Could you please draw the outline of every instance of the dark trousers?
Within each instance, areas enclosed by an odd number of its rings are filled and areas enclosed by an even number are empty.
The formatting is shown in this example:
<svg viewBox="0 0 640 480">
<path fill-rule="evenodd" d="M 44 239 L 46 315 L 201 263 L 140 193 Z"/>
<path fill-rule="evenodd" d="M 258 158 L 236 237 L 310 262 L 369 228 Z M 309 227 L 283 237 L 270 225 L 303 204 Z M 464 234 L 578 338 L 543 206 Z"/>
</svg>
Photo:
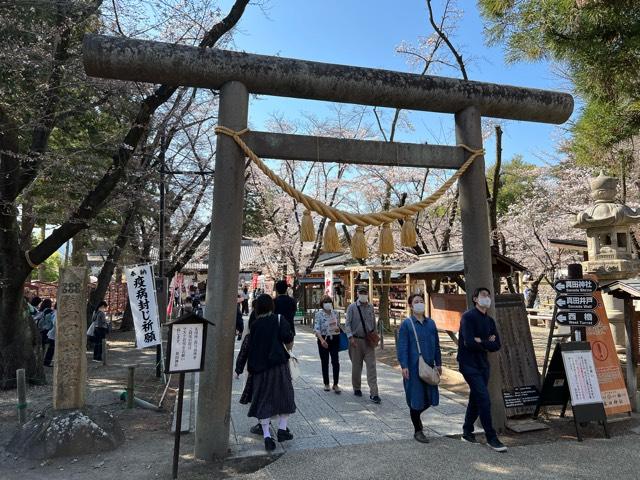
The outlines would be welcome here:
<svg viewBox="0 0 640 480">
<path fill-rule="evenodd" d="M 102 341 L 106 336 L 108 330 L 106 328 L 102 328 L 96 327 L 94 331 L 94 345 L 93 360 L 102 360 Z"/>
<path fill-rule="evenodd" d="M 427 409 L 417 410 L 410 408 L 410 416 L 415 432 L 422 431 L 423 429 L 423 425 L 421 419 L 421 414 Z"/>
<path fill-rule="evenodd" d="M 330 357 L 331 361 L 333 373 L 333 381 L 334 385 L 337 385 L 339 380 L 339 372 L 340 368 L 339 359 L 339 335 L 334 335 L 331 337 L 327 337 L 328 348 L 324 348 L 318 339 L 318 346 L 321 362 L 323 381 L 325 385 L 329 385 L 329 371 L 328 366 Z"/>
<path fill-rule="evenodd" d="M 471 434 L 474 430 L 474 423 L 479 417 L 487 439 L 488 441 L 497 437 L 496 433 L 492 425 L 490 397 L 488 387 L 490 372 L 488 368 L 484 369 L 478 369 L 471 367 L 465 367 L 461 365 L 460 370 L 470 388 L 469 402 L 467 407 L 463 429 L 463 434 Z"/>
<path fill-rule="evenodd" d="M 244 315 L 248 315 L 249 313 L 249 303 L 248 299 L 244 299 L 242 302 L 242 314 Z"/>
<path fill-rule="evenodd" d="M 51 363 L 53 359 L 55 350 L 55 340 L 48 339 L 48 348 L 45 354 L 43 362 L 45 366 L 51 366 Z"/>
<path fill-rule="evenodd" d="M 48 330 L 40 330 L 41 338 L 41 342 L 43 350 L 45 349 L 47 344 L 48 344 Z"/>
</svg>

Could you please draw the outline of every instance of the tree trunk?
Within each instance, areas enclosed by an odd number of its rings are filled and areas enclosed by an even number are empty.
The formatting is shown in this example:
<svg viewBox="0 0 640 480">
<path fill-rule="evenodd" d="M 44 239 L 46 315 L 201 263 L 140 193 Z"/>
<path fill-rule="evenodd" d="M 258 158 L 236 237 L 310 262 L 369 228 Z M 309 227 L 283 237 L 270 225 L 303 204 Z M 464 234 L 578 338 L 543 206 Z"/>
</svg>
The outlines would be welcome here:
<svg viewBox="0 0 640 480">
<path fill-rule="evenodd" d="M 104 300 L 105 295 L 109 287 L 115 268 L 126 245 L 132 228 L 134 218 L 137 210 L 136 207 L 132 207 L 127 214 L 121 227 L 120 232 L 108 254 L 108 256 L 98 276 L 98 281 L 96 287 L 91 293 L 89 297 L 89 306 L 93 312 L 99 303 Z"/>
<path fill-rule="evenodd" d="M 389 316 L 390 309 L 389 292 L 390 288 L 389 286 L 391 278 L 391 271 L 387 270 L 383 270 L 381 274 L 382 281 L 380 282 L 383 284 L 380 290 L 379 315 L 379 320 L 382 324 L 385 331 L 391 331 L 390 320 L 390 314 Z"/>
<path fill-rule="evenodd" d="M 544 277 L 544 273 L 542 273 L 532 282 L 531 287 L 531 293 L 527 304 L 527 308 L 533 308 L 539 292 L 539 286 Z"/>
<path fill-rule="evenodd" d="M 27 314 L 23 296 L 24 280 L 28 275 L 29 270 L 16 265 L 23 262 L 15 261 L 4 261 L 0 265 L 0 278 L 7 279 L 6 288 L 0 288 L 0 390 L 5 389 L 16 388 L 16 370 L 22 368 L 26 369 L 26 377 L 30 383 L 45 383 L 40 335 L 33 321 Z"/>
<path fill-rule="evenodd" d="M 134 327 L 131 306 L 128 300 L 125 309 L 119 331 L 124 332 L 133 330 Z"/>
</svg>

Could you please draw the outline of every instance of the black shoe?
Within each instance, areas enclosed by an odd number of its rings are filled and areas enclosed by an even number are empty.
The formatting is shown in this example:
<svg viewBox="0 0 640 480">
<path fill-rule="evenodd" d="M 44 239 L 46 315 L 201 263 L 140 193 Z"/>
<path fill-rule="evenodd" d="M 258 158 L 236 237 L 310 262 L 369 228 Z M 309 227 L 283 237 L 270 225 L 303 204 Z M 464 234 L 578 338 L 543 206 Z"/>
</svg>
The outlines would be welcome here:
<svg viewBox="0 0 640 480">
<path fill-rule="evenodd" d="M 240 341 L 242 339 L 242 335 L 241 334 L 237 336 L 237 341 Z"/>
<path fill-rule="evenodd" d="M 370 394 L 370 399 L 373 403 L 378 404 L 382 403 L 381 402 L 381 400 L 379 396 L 378 395 L 372 396 Z"/>
<path fill-rule="evenodd" d="M 272 451 L 276 449 L 276 444 L 272 437 L 268 437 L 264 439 L 265 443 L 265 449 L 268 451 Z"/>
<path fill-rule="evenodd" d="M 250 428 L 250 433 L 258 435 L 263 435 L 263 429 L 261 423 L 259 423 Z"/>
<path fill-rule="evenodd" d="M 478 442 L 476 438 L 474 433 L 469 433 L 467 434 L 463 434 L 461 438 L 463 441 L 474 444 L 478 444 Z"/>
<path fill-rule="evenodd" d="M 294 439 L 293 438 L 293 434 L 290 432 L 288 428 L 286 430 L 278 429 L 277 434 L 278 443 L 279 442 L 281 442 Z"/>
<path fill-rule="evenodd" d="M 414 439 L 419 442 L 422 443 L 429 443 L 429 441 L 427 437 L 425 435 L 422 430 L 419 431 L 414 433 Z"/>
<path fill-rule="evenodd" d="M 499 438 L 495 438 L 487 441 L 487 444 L 494 450 L 498 452 L 506 452 L 508 448 L 497 439 Z"/>
<path fill-rule="evenodd" d="M 354 395 L 358 397 L 362 397 L 362 391 L 360 390 L 354 390 Z"/>
</svg>

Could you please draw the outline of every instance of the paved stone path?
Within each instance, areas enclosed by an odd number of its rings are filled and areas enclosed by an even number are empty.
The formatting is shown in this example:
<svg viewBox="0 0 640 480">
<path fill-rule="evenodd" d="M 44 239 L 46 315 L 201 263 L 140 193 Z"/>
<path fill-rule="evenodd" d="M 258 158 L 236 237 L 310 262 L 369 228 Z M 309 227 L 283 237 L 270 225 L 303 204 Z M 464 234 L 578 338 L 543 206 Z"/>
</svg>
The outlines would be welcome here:
<svg viewBox="0 0 640 480">
<path fill-rule="evenodd" d="M 366 379 L 363 372 L 363 397 L 354 397 L 351 385 L 351 363 L 346 352 L 340 352 L 340 381 L 343 392 L 339 395 L 323 390 L 320 361 L 315 338 L 307 326 L 299 326 L 296 337 L 294 351 L 299 359 L 301 373 L 294 383 L 297 412 L 290 417 L 289 426 L 295 439 L 278 445 L 278 451 L 291 451 L 322 447 L 330 447 L 405 439 L 412 439 L 413 431 L 399 371 L 379 362 L 377 366 L 379 393 L 383 403 L 376 405 L 369 400 Z M 231 412 L 232 420 L 231 441 L 233 457 L 265 454 L 263 438 L 249 433 L 249 428 L 256 424 L 256 420 L 247 416 L 248 407 L 238 403 L 246 378 L 246 373 L 237 380 L 234 379 Z M 443 436 L 461 433 L 467 399 L 447 390 L 440 389 L 440 406 L 430 408 L 423 416 L 426 434 L 430 436 Z M 236 355 L 239 349 L 240 342 L 236 342 Z"/>
</svg>

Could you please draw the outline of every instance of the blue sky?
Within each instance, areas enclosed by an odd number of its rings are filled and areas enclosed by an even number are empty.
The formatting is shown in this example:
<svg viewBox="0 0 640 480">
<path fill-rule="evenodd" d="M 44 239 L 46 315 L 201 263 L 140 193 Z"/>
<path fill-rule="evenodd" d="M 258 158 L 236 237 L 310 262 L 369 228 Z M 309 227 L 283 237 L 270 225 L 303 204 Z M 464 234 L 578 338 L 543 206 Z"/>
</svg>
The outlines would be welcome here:
<svg viewBox="0 0 640 480">
<path fill-rule="evenodd" d="M 415 43 L 418 37 L 431 35 L 426 4 L 423 0 L 271 0 L 266 6 L 266 13 L 253 4 L 248 7 L 235 35 L 236 48 L 248 52 L 334 63 L 381 68 L 410 72 L 406 57 L 395 52 L 396 47 L 403 42 Z M 467 68 L 470 79 L 475 80 L 565 91 L 571 88 L 567 81 L 558 77 L 547 63 L 522 63 L 506 65 L 501 47 L 487 47 L 482 31 L 483 26 L 475 1 L 465 0 L 457 3 L 463 10 L 453 42 L 468 60 Z M 510 121 L 503 124 L 503 159 L 509 159 L 515 154 L 522 154 L 527 162 L 537 163 L 554 158 L 555 146 L 565 133 L 565 128 L 551 125 Z M 263 130 L 270 114 L 280 112 L 292 121 L 307 112 L 322 118 L 332 115 L 328 103 L 273 97 L 263 97 L 252 101 L 250 112 L 250 128 Z M 416 112 L 409 115 L 416 131 L 402 133 L 397 140 L 406 142 L 454 143 L 453 116 Z M 487 151 L 487 164 L 493 163 L 495 156 L 494 139 L 490 138 L 485 147 Z M 444 2 L 436 0 L 434 4 L 437 17 L 441 11 Z M 454 77 L 454 71 L 448 70 L 437 74 Z M 223 0 L 222 5 L 227 11 L 232 0 Z M 438 138 L 434 138 L 430 132 L 438 132 Z"/>
</svg>

